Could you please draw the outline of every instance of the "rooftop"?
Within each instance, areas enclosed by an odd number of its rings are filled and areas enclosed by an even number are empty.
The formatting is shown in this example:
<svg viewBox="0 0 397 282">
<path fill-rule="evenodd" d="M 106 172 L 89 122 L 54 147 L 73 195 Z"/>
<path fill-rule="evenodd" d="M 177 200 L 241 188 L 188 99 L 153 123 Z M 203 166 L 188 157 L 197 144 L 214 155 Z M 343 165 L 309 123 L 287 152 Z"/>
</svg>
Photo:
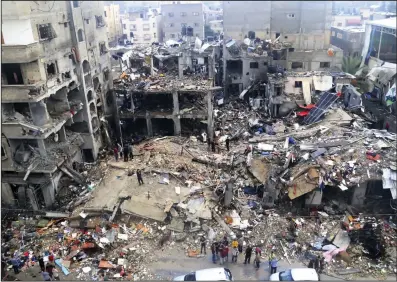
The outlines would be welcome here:
<svg viewBox="0 0 397 282">
<path fill-rule="evenodd" d="M 389 28 L 394 29 L 396 29 L 397 23 L 397 18 L 394 17 L 394 18 L 381 19 L 381 20 L 368 21 L 367 23 L 371 25 L 375 25 L 377 26 Z"/>
</svg>

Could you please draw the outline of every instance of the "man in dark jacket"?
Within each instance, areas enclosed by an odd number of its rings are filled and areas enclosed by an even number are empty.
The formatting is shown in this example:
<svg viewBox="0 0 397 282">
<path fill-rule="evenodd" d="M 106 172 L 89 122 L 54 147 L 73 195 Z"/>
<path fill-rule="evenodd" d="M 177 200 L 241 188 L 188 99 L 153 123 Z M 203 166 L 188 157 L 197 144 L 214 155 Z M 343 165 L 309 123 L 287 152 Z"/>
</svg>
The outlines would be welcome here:
<svg viewBox="0 0 397 282">
<path fill-rule="evenodd" d="M 252 248 L 249 244 L 245 252 L 245 259 L 244 264 L 247 264 L 247 261 L 249 265 L 250 263 L 250 261 L 252 253 Z"/>
<path fill-rule="evenodd" d="M 204 236 L 201 236 L 200 240 L 201 244 L 201 249 L 200 253 L 202 254 L 204 249 L 204 254 L 206 254 L 206 240 Z"/>
<path fill-rule="evenodd" d="M 211 247 L 212 257 L 212 261 L 215 265 L 216 261 L 216 248 L 215 243 L 212 243 Z"/>
<path fill-rule="evenodd" d="M 124 162 L 128 162 L 129 152 L 129 148 L 127 144 L 125 144 L 123 149 L 124 161 Z"/>
</svg>

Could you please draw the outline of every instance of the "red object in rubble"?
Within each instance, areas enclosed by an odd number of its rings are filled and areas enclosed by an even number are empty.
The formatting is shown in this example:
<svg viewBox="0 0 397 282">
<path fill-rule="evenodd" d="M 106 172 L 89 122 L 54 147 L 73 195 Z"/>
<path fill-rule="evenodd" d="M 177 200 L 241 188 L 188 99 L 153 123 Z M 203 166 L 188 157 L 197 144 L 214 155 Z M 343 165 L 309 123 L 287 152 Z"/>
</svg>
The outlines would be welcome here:
<svg viewBox="0 0 397 282">
<path fill-rule="evenodd" d="M 298 112 L 297 115 L 297 116 L 304 117 L 308 115 L 310 111 L 300 111 L 302 112 Z"/>
<path fill-rule="evenodd" d="M 310 104 L 306 106 L 300 105 L 299 106 L 300 108 L 305 109 L 311 109 L 315 107 L 315 104 Z"/>
<path fill-rule="evenodd" d="M 339 97 L 343 94 L 341 92 L 337 92 L 336 96 L 337 95 Z"/>
</svg>

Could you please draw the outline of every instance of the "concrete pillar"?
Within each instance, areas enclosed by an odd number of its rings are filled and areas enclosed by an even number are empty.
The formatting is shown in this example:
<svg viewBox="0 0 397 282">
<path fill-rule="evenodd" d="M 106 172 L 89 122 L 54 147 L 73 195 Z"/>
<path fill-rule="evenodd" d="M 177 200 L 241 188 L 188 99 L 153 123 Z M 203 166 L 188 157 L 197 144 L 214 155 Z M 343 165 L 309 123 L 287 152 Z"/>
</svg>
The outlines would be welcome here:
<svg viewBox="0 0 397 282">
<path fill-rule="evenodd" d="M 175 115 L 179 114 L 179 104 L 178 93 L 177 91 L 173 91 L 172 96 L 173 94 L 173 114 Z"/>
<path fill-rule="evenodd" d="M 146 119 L 147 129 L 147 133 L 149 137 L 152 137 L 153 135 L 152 123 L 151 118 L 148 111 L 146 113 Z"/>
<path fill-rule="evenodd" d="M 1 195 L 2 199 L 1 199 L 4 204 L 12 206 L 15 206 L 15 198 L 11 187 L 9 183 L 1 183 Z"/>
<path fill-rule="evenodd" d="M 207 130 L 208 138 L 211 140 L 209 141 L 213 141 L 213 134 L 214 136 L 213 127 L 213 101 L 212 96 L 213 98 L 213 93 L 212 91 L 208 91 L 207 94 L 208 109 L 207 116 L 208 114 L 207 126 Z"/>
<path fill-rule="evenodd" d="M 154 76 L 154 72 L 153 68 L 154 68 L 153 56 L 150 57 L 151 63 L 151 76 Z"/>
<path fill-rule="evenodd" d="M 213 86 L 214 85 L 215 77 L 215 73 L 214 69 L 215 67 L 214 60 L 213 56 L 208 56 L 208 68 L 209 78 L 211 78 L 213 82 Z"/>
<path fill-rule="evenodd" d="M 58 130 L 59 140 L 61 142 L 65 142 L 67 138 L 66 133 L 65 127 L 63 125 L 59 131 Z"/>
<path fill-rule="evenodd" d="M 183 62 L 183 58 L 184 57 L 180 56 L 178 58 L 178 70 L 179 78 L 182 79 L 183 77 L 183 69 L 184 67 Z"/>
<path fill-rule="evenodd" d="M 51 180 L 51 182 L 47 185 L 44 185 L 41 187 L 45 203 L 46 207 L 49 207 L 54 203 L 55 199 L 55 190 Z"/>
<path fill-rule="evenodd" d="M 176 115 L 173 119 L 174 123 L 174 135 L 178 135 L 178 137 L 181 133 L 181 125 L 179 115 L 177 117 Z"/>
<path fill-rule="evenodd" d="M 37 139 L 38 147 L 40 155 L 46 157 L 44 156 L 48 156 L 47 155 L 45 144 L 45 140 L 43 139 Z"/>
<path fill-rule="evenodd" d="M 50 118 L 48 113 L 46 105 L 43 100 L 42 101 L 31 103 L 29 103 L 31 114 L 33 121 L 34 125 L 38 126 L 42 126 L 49 122 Z"/>
</svg>

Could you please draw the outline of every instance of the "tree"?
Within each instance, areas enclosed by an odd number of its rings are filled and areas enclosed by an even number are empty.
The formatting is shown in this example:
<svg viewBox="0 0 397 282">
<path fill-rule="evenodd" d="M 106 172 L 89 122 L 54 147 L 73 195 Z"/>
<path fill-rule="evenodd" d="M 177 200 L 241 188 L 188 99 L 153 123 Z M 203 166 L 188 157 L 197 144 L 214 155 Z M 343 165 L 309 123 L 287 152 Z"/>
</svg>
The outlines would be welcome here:
<svg viewBox="0 0 397 282">
<path fill-rule="evenodd" d="M 342 70 L 347 73 L 354 75 L 360 70 L 366 68 L 366 66 L 360 67 L 361 61 L 361 57 L 357 56 L 350 56 L 348 57 L 343 57 L 342 66 Z"/>
</svg>

